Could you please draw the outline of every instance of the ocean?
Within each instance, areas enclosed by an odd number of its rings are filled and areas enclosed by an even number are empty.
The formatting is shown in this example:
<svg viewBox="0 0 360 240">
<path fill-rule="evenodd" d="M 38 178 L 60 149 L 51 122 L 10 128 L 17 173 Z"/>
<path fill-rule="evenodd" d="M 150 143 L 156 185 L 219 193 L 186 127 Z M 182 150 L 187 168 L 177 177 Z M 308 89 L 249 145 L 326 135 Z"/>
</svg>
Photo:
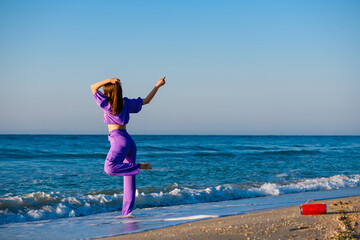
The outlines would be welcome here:
<svg viewBox="0 0 360 240">
<path fill-rule="evenodd" d="M 138 149 L 137 162 L 150 162 L 153 170 L 140 170 L 140 174 L 136 177 L 137 189 L 134 214 L 136 221 L 159 219 L 161 214 L 170 211 L 183 221 L 197 219 L 197 216 L 211 217 L 240 213 L 241 206 L 248 211 L 256 210 L 254 202 L 264 199 L 271 200 L 298 195 L 300 199 L 326 193 L 321 198 L 342 196 L 348 192 L 354 195 L 360 195 L 360 136 L 217 136 L 167 135 L 132 135 Z M 24 238 L 31 235 L 28 230 L 26 236 L 22 235 L 24 227 L 60 225 L 66 223 L 85 222 L 91 219 L 116 219 L 121 214 L 123 183 L 122 176 L 108 176 L 102 168 L 110 146 L 106 135 L 0 135 L 0 181 L 0 238 Z M 69 234 L 69 239 L 79 239 L 129 233 L 163 226 L 157 225 L 140 225 L 143 227 L 129 228 L 124 221 L 115 221 L 120 226 L 116 232 L 108 232 L 94 236 Z M 196 209 L 208 208 L 194 217 L 182 214 L 185 208 L 191 209 L 196 205 Z M 224 214 L 224 209 L 207 214 L 211 205 L 213 209 L 225 203 L 227 210 L 231 204 L 235 210 Z M 235 203 L 240 201 L 251 201 L 244 205 Z"/>
</svg>

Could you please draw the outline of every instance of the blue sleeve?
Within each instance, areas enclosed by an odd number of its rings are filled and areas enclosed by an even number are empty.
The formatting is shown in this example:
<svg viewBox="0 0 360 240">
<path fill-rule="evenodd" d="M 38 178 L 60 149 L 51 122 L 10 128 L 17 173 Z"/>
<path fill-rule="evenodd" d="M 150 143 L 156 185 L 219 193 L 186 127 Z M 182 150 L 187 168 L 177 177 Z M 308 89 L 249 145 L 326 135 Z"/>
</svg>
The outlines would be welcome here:
<svg viewBox="0 0 360 240">
<path fill-rule="evenodd" d="M 94 96 L 93 94 L 95 100 L 98 105 L 98 106 L 104 110 L 105 110 L 109 111 L 111 107 L 111 106 L 108 101 L 108 99 L 102 92 L 98 91 L 94 93 Z"/>
<path fill-rule="evenodd" d="M 129 113 L 138 113 L 142 108 L 143 102 L 142 98 L 138 97 L 140 98 L 134 99 L 127 99 L 129 106 Z"/>
</svg>

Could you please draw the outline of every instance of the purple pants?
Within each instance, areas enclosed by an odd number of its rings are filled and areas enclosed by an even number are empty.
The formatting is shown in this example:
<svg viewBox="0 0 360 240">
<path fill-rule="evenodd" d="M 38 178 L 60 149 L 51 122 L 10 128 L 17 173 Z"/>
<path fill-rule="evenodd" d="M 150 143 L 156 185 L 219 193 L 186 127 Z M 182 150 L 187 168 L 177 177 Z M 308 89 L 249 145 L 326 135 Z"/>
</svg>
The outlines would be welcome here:
<svg viewBox="0 0 360 240">
<path fill-rule="evenodd" d="M 110 142 L 111 146 L 110 150 L 107 156 L 104 167 L 105 172 L 109 175 L 119 175 L 124 176 L 123 204 L 122 211 L 122 215 L 124 216 L 131 213 L 134 205 L 136 188 L 135 175 L 139 173 L 140 164 L 136 164 L 136 147 L 135 143 L 131 137 L 126 130 L 120 129 L 109 131 L 108 138 Z"/>
</svg>

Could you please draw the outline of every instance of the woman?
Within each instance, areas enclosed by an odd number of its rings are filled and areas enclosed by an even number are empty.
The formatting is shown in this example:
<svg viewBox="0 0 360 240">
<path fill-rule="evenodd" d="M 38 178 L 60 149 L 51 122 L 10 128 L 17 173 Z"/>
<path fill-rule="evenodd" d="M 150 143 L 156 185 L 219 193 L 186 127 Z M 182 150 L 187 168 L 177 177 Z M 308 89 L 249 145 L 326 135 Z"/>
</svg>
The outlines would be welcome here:
<svg viewBox="0 0 360 240">
<path fill-rule="evenodd" d="M 135 199 L 136 184 L 135 183 L 135 175 L 139 173 L 139 169 L 153 169 L 149 163 L 136 163 L 136 144 L 126 130 L 126 125 L 129 121 L 129 114 L 138 112 L 141 110 L 142 106 L 148 104 L 152 100 L 159 88 L 165 84 L 165 77 L 162 77 L 146 98 L 142 99 L 142 98 L 133 99 L 123 98 L 121 84 L 119 79 L 115 78 L 108 79 L 91 85 L 91 89 L 96 102 L 104 112 L 104 122 L 108 124 L 109 133 L 108 137 L 111 147 L 105 161 L 104 170 L 109 175 L 119 175 L 124 176 L 124 186 L 123 201 L 122 216 L 131 216 L 132 211 Z M 104 85 L 104 93 L 98 90 Z"/>
</svg>

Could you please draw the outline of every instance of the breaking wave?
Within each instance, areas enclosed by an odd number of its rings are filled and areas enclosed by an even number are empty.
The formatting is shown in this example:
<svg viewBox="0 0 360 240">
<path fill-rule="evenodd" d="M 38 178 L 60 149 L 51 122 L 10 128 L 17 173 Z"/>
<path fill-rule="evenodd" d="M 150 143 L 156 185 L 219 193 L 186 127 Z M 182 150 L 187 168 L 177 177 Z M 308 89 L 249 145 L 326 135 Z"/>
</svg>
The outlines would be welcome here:
<svg viewBox="0 0 360 240">
<path fill-rule="evenodd" d="M 258 187 L 254 187 L 246 189 L 242 189 L 234 185 L 221 185 L 200 189 L 182 187 L 176 184 L 159 192 L 151 193 L 137 192 L 136 204 L 136 208 L 140 208 L 166 206 L 230 200 L 287 194 L 311 191 L 328 190 L 350 187 L 360 186 L 360 175 L 336 175 L 328 178 L 317 178 L 304 180 L 284 185 L 273 183 L 265 183 Z M 19 196 L 8 194 L 0 198 L 0 224 L 41 220 L 82 216 L 105 212 L 121 210 L 123 195 L 119 193 L 109 194 L 100 193 L 83 195 L 69 195 L 58 193 L 33 192 Z"/>
</svg>

